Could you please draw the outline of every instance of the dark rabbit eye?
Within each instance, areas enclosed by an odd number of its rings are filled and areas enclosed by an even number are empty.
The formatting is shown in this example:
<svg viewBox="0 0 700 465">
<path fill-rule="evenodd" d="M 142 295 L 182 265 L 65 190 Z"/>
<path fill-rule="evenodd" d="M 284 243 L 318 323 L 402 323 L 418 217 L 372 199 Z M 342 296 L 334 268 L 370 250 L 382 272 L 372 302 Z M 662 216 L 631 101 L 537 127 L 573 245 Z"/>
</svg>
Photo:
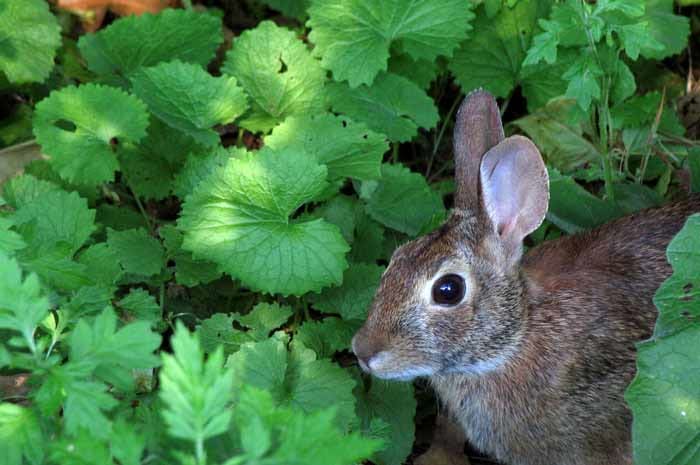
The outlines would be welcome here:
<svg viewBox="0 0 700 465">
<path fill-rule="evenodd" d="M 461 301 L 465 294 L 465 285 L 464 280 L 461 276 L 454 274 L 448 274 L 438 279 L 434 284 L 432 290 L 432 297 L 435 303 L 442 305 L 455 305 Z"/>
</svg>

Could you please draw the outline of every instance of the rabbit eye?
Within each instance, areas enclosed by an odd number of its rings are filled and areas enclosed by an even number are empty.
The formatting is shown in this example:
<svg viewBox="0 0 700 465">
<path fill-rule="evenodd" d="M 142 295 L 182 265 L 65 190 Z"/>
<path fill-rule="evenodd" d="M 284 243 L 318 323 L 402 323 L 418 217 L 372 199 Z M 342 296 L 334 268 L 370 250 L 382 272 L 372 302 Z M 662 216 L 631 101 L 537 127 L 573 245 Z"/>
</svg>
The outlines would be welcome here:
<svg viewBox="0 0 700 465">
<path fill-rule="evenodd" d="M 461 301 L 465 294 L 465 284 L 464 280 L 461 276 L 454 274 L 448 274 L 438 279 L 433 285 L 432 292 L 432 297 L 435 303 L 442 305 L 455 305 Z"/>
</svg>

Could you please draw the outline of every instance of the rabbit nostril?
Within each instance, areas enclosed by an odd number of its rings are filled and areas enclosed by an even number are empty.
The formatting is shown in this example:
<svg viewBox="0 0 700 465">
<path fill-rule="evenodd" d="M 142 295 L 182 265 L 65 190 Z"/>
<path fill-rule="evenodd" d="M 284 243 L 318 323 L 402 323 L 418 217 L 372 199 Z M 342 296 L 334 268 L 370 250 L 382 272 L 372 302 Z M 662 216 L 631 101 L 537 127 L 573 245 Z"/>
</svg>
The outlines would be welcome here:
<svg viewBox="0 0 700 465">
<path fill-rule="evenodd" d="M 375 352 L 369 339 L 364 337 L 360 332 L 353 337 L 351 345 L 352 349 L 358 360 L 360 366 L 363 371 L 370 372 L 369 363 Z"/>
</svg>

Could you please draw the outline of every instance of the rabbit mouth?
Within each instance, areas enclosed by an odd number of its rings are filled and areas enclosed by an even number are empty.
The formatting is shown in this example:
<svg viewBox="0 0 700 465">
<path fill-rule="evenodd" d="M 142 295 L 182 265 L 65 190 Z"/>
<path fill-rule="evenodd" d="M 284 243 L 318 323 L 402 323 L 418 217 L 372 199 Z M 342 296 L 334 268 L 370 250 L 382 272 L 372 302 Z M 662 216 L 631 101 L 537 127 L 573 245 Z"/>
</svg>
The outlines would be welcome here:
<svg viewBox="0 0 700 465">
<path fill-rule="evenodd" d="M 390 351 L 381 351 L 366 361 L 360 360 L 360 366 L 365 371 L 380 379 L 402 381 L 409 381 L 419 377 L 427 377 L 435 374 L 435 368 L 423 365 L 403 366 L 398 362 L 396 357 Z"/>
</svg>

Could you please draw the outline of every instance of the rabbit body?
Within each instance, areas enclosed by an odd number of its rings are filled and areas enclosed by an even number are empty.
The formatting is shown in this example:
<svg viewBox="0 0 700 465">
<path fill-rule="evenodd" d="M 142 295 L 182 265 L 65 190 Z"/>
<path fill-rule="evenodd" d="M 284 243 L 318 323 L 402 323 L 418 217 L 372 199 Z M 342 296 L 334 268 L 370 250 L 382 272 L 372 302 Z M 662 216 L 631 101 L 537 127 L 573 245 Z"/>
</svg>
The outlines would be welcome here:
<svg viewBox="0 0 700 465">
<path fill-rule="evenodd" d="M 501 368 L 478 375 L 459 373 L 433 377 L 431 381 L 448 410 L 463 427 L 467 437 L 475 446 L 508 465 L 631 465 L 631 415 L 624 402 L 623 393 L 635 374 L 635 343 L 650 337 L 657 313 L 652 302 L 653 293 L 671 272 L 664 253 L 668 243 L 683 225 L 687 216 L 700 210 L 700 196 L 693 196 L 690 200 L 642 212 L 610 223 L 592 231 L 544 243 L 524 256 L 518 279 L 511 284 L 518 287 L 513 304 L 522 307 L 523 322 L 521 339 L 513 356 Z"/>
<path fill-rule="evenodd" d="M 624 402 L 624 391 L 635 374 L 635 343 L 650 336 L 657 315 L 651 297 L 671 271 L 665 256 L 666 247 L 691 213 L 700 212 L 700 196 L 623 218 L 591 231 L 544 243 L 522 256 L 522 240 L 540 225 L 547 210 L 549 192 L 547 170 L 533 142 L 521 136 L 504 137 L 497 104 L 491 95 L 481 90 L 467 97 L 458 112 L 455 133 L 456 194 L 454 211 L 440 229 L 397 248 L 383 276 L 365 322 L 353 339 L 353 349 L 363 370 L 381 378 L 400 380 L 428 377 L 452 416 L 462 425 L 468 439 L 479 449 L 508 465 L 631 465 L 631 415 Z"/>
</svg>

